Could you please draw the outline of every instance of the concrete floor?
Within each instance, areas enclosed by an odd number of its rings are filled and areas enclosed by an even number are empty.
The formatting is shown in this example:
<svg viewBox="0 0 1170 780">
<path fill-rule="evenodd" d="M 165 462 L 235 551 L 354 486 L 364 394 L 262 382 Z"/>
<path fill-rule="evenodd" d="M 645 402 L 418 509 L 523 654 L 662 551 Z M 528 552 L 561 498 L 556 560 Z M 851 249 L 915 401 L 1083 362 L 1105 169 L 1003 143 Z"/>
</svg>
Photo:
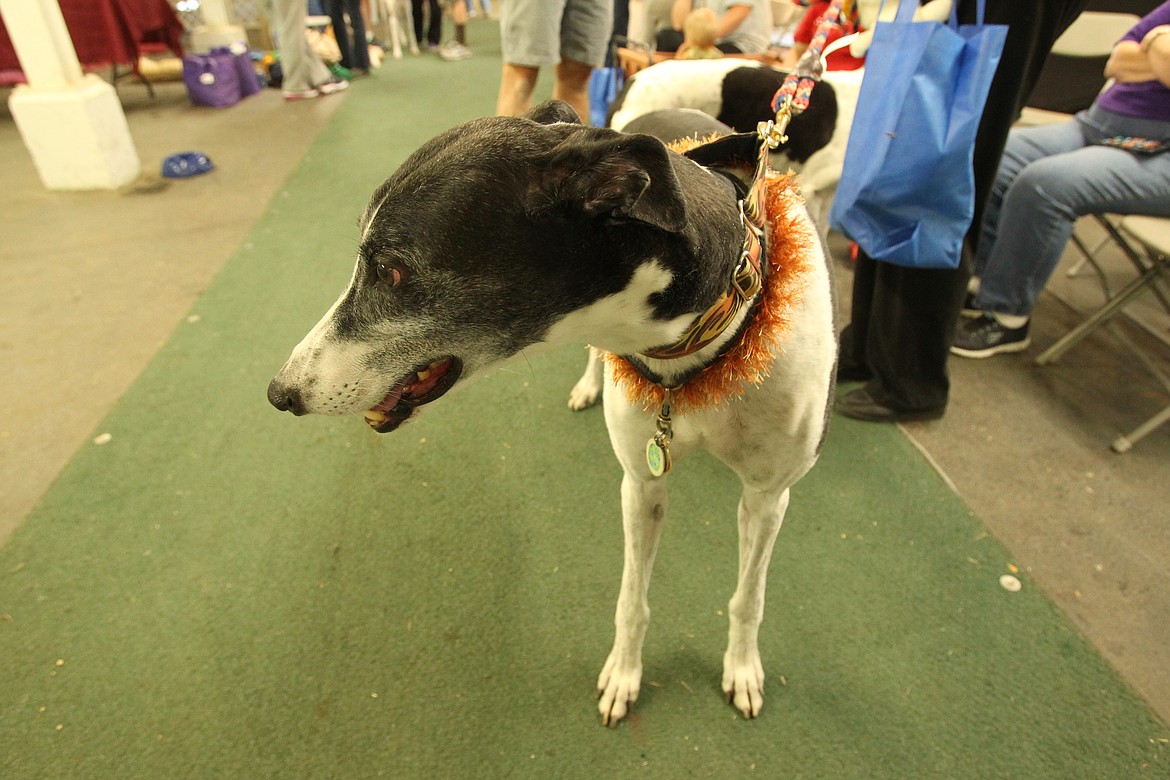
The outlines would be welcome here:
<svg viewBox="0 0 1170 780">
<path fill-rule="evenodd" d="M 234 253 L 341 100 L 361 99 L 358 93 L 288 105 L 272 90 L 224 111 L 191 108 L 180 84 L 162 85 L 153 101 L 137 83 L 118 86 L 146 174 L 139 185 L 117 193 L 56 193 L 43 190 L 9 115 L 0 110 L 0 216 L 0 312 L 0 545 L 12 533 L 169 335 L 226 260 Z M 1042 587 L 1164 720 L 1170 721 L 1170 471 L 1170 425 L 1156 431 L 1123 456 L 1110 451 L 1109 444 L 1170 401 L 1109 331 L 1092 336 L 1054 366 L 1038 368 L 1032 359 L 1077 321 L 1077 312 L 1099 304 L 1101 290 L 1090 276 L 1067 279 L 1060 270 L 1034 318 L 1033 346 L 1025 353 L 982 361 L 954 359 L 952 404 L 944 420 L 903 427 L 995 537 L 1010 549 L 1026 581 Z M 163 156 L 192 149 L 205 151 L 218 166 L 213 174 L 171 183 L 156 175 Z M 1148 304 L 1141 316 L 1164 338 L 1170 335 L 1170 316 Z M 849 296 L 849 269 L 841 239 L 833 240 L 843 301 Z M 1117 253 L 1107 253 L 1108 266 L 1119 279 L 1131 271 Z"/>
</svg>

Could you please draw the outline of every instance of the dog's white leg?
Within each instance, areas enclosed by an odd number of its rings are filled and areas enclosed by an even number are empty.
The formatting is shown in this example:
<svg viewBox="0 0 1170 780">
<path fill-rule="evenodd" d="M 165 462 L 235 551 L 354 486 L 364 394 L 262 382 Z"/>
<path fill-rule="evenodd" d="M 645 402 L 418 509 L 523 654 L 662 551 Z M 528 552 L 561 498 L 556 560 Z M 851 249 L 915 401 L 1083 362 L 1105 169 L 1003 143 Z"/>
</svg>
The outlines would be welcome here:
<svg viewBox="0 0 1170 780">
<path fill-rule="evenodd" d="M 627 714 L 629 707 L 638 697 L 642 672 L 641 652 L 649 620 L 648 588 L 657 547 L 664 523 L 667 503 L 666 480 L 632 477 L 628 472 L 623 479 L 621 491 L 625 545 L 623 577 L 615 616 L 615 639 L 613 648 L 598 679 L 599 708 L 604 724 L 612 727 Z"/>
<path fill-rule="evenodd" d="M 392 12 L 390 18 L 390 34 L 392 49 L 392 55 L 394 59 L 401 59 L 403 55 L 401 46 L 402 32 L 397 12 Z"/>
<path fill-rule="evenodd" d="M 404 21 L 405 37 L 407 41 L 410 52 L 414 55 L 419 55 L 420 53 L 418 42 L 414 35 L 413 11 L 410 1 L 403 4 L 404 10 Z"/>
<path fill-rule="evenodd" d="M 789 491 L 786 487 L 779 493 L 745 486 L 738 510 L 739 538 L 739 570 L 737 588 L 729 604 L 729 643 L 725 654 L 722 688 L 729 701 L 748 719 L 759 715 L 763 701 L 764 674 L 758 648 L 758 632 L 763 616 L 767 571 L 775 540 L 782 523 L 789 499 Z"/>
<path fill-rule="evenodd" d="M 603 365 L 599 350 L 590 346 L 586 369 L 571 391 L 568 402 L 570 409 L 577 411 L 585 409 L 596 404 L 601 397 L 603 381 Z"/>
</svg>

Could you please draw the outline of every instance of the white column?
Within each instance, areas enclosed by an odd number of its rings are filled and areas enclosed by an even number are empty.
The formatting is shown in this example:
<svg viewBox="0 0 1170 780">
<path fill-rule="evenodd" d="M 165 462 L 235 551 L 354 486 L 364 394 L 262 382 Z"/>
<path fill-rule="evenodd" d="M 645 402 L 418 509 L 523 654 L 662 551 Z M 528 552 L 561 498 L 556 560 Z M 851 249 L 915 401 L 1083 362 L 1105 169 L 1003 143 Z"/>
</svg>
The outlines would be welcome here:
<svg viewBox="0 0 1170 780">
<path fill-rule="evenodd" d="M 204 24 L 191 31 L 191 47 L 195 52 L 204 53 L 216 47 L 229 46 L 238 42 L 246 42 L 247 38 L 246 32 L 242 26 L 232 24 L 224 0 L 201 0 L 200 7 Z"/>
<path fill-rule="evenodd" d="M 96 76 L 83 74 L 66 27 L 57 0 L 0 0 L 0 11 L 29 84 L 16 87 L 8 99 L 11 113 L 45 188 L 61 190 L 115 189 L 137 178 L 141 167 L 119 99 L 113 87 Z"/>
</svg>

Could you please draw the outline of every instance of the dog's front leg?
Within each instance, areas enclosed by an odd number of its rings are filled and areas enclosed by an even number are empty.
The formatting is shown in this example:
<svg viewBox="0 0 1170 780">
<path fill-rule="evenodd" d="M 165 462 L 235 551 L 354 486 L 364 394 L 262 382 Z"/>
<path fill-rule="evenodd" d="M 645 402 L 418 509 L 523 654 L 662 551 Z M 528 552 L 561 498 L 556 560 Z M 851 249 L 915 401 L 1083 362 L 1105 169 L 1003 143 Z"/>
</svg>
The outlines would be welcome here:
<svg viewBox="0 0 1170 780">
<path fill-rule="evenodd" d="M 764 675 L 758 648 L 758 633 L 763 615 L 767 571 L 775 541 L 789 501 L 789 491 L 760 490 L 745 486 L 738 510 L 739 540 L 739 571 L 737 588 L 729 604 L 729 643 L 725 654 L 722 688 L 729 701 L 748 719 L 756 717 L 762 708 Z"/>
<path fill-rule="evenodd" d="M 615 617 L 615 639 L 613 648 L 598 679 L 599 708 L 604 724 L 613 728 L 627 713 L 629 707 L 638 697 L 642 672 L 641 652 L 650 616 L 648 590 L 657 547 L 665 518 L 667 495 L 665 479 L 642 478 L 626 472 L 621 488 L 624 537 L 624 568 Z"/>
<path fill-rule="evenodd" d="M 592 407 L 601 398 L 604 376 L 603 362 L 599 350 L 594 347 L 589 347 L 587 364 L 584 373 L 571 390 L 568 402 L 570 409 L 577 411 Z"/>
<path fill-rule="evenodd" d="M 401 43 L 405 32 L 401 29 L 397 9 L 391 9 L 390 25 L 391 29 L 390 34 L 392 49 L 392 55 L 394 59 L 401 59 L 403 55 L 401 47 Z M 409 28 L 405 34 L 413 34 Z"/>
</svg>

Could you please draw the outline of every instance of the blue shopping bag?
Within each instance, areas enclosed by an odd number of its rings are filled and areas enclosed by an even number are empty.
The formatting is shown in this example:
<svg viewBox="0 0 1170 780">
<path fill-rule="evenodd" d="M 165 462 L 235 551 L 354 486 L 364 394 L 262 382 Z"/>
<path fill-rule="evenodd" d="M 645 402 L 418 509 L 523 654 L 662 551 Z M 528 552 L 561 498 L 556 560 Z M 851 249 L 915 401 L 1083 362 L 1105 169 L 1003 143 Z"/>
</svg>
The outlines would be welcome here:
<svg viewBox="0 0 1170 780">
<path fill-rule="evenodd" d="M 624 73 L 620 67 L 615 65 L 594 68 L 591 74 L 589 85 L 590 109 L 589 123 L 595 127 L 606 127 L 610 107 L 621 89 L 624 81 Z"/>
<path fill-rule="evenodd" d="M 917 0 L 902 0 L 893 22 L 878 22 L 866 60 L 865 71 L 839 182 L 830 215 L 830 225 L 854 241 L 872 258 L 907 267 L 957 268 L 962 242 L 972 219 L 974 202 L 973 151 L 977 129 L 1007 34 L 1007 25 L 984 25 L 984 0 L 978 0 L 977 24 L 959 26 L 954 8 L 949 23 L 912 21 Z"/>
<path fill-rule="evenodd" d="M 605 62 L 603 67 L 596 67 L 592 70 L 589 84 L 590 116 L 580 118 L 595 127 L 607 127 L 611 106 L 624 85 L 625 75 L 619 61 L 618 48 L 622 46 L 630 46 L 635 44 L 624 36 L 618 35 L 611 38 Z"/>
</svg>

